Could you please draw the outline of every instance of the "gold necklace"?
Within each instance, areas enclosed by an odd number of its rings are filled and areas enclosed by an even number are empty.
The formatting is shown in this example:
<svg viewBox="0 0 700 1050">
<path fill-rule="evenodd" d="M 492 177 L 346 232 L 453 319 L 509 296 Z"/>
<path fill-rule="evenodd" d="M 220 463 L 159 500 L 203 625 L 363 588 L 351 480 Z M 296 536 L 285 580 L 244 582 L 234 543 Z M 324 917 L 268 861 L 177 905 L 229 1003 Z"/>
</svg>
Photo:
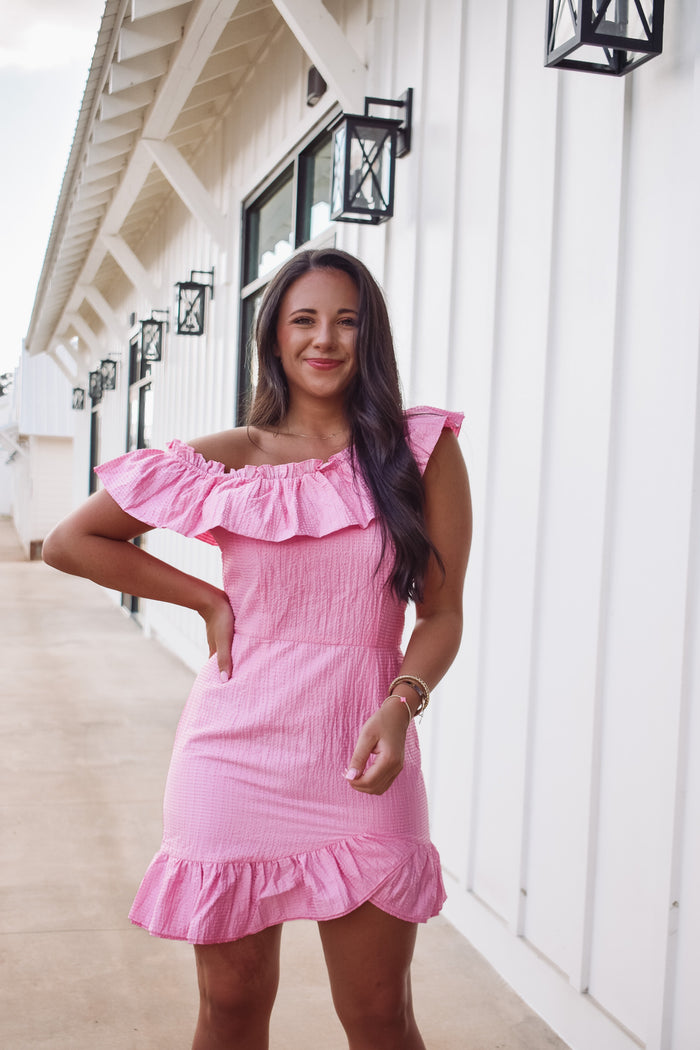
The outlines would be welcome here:
<svg viewBox="0 0 700 1050">
<path fill-rule="evenodd" d="M 342 434 L 346 435 L 348 431 L 345 430 L 334 432 L 328 435 L 312 435 L 300 433 L 278 431 L 274 436 L 291 436 L 305 439 L 322 440 L 322 441 L 329 440 Z"/>
</svg>

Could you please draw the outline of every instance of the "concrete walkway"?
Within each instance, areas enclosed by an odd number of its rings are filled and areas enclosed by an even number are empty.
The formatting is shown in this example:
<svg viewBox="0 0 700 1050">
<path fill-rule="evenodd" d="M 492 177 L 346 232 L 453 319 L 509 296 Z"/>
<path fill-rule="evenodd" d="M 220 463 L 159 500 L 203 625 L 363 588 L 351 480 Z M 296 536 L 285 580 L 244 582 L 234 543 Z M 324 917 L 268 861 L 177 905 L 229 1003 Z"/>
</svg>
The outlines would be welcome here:
<svg viewBox="0 0 700 1050">
<path fill-rule="evenodd" d="M 193 676 L 176 658 L 141 634 L 100 589 L 82 580 L 66 577 L 37 562 L 25 562 L 10 522 L 0 519 L 0 726 L 3 758 L 0 772 L 1 856 L 0 873 L 0 1048 L 11 1050 L 189 1050 L 196 1008 L 192 949 L 184 944 L 156 940 L 129 925 L 126 915 L 140 876 L 159 844 L 161 797 L 175 725 Z M 461 936 L 440 918 L 421 931 L 414 970 L 417 1012 L 428 1050 L 566 1050 L 565 1046 L 518 998 Z M 276 1050 L 345 1050 L 346 1043 L 332 1010 L 315 924 L 300 922 L 286 926 L 283 941 L 283 977 L 273 1020 L 272 1047 Z"/>
</svg>

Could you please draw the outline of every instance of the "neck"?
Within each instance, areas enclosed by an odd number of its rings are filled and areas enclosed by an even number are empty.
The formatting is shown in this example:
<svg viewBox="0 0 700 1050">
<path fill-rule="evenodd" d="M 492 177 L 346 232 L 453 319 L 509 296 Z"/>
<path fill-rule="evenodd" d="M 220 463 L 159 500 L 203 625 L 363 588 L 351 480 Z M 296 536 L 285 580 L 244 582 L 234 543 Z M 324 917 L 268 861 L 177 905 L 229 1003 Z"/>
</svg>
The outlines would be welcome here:
<svg viewBox="0 0 700 1050">
<path fill-rule="evenodd" d="M 349 426 L 344 411 L 326 406 L 322 406 L 301 410 L 291 407 L 279 426 L 280 430 L 295 435 L 321 440 L 348 434 Z"/>
</svg>

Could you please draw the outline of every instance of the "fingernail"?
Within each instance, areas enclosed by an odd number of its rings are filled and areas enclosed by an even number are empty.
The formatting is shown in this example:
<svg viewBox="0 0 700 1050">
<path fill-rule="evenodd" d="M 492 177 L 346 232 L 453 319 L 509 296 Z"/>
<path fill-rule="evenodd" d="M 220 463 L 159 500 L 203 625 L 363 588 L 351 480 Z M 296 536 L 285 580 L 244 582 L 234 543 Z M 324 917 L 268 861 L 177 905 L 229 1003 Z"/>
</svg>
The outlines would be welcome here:
<svg viewBox="0 0 700 1050">
<path fill-rule="evenodd" d="M 224 683 L 228 682 L 229 678 L 229 676 L 227 672 L 222 670 L 220 673 L 220 679 L 222 683 Z"/>
<path fill-rule="evenodd" d="M 358 778 L 359 774 L 358 769 L 350 768 L 345 771 L 345 776 L 349 781 L 353 781 Z"/>
</svg>

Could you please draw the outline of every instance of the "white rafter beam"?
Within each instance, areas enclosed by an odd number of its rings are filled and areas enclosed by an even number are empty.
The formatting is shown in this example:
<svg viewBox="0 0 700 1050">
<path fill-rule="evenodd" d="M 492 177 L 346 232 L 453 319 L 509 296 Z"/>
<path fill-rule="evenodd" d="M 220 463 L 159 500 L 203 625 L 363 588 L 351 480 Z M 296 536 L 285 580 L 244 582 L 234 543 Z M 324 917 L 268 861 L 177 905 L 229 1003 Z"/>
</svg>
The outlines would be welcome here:
<svg viewBox="0 0 700 1050">
<path fill-rule="evenodd" d="M 67 324 L 70 325 L 95 356 L 100 356 L 104 349 L 98 337 L 80 314 L 74 312 L 67 315 L 65 319 Z M 64 342 L 64 349 L 67 349 Z"/>
<path fill-rule="evenodd" d="M 185 35 L 157 89 L 154 100 L 147 114 L 143 134 L 145 138 L 162 139 L 167 137 L 196 82 L 216 42 L 239 4 L 239 0 L 199 0 L 186 24 Z M 149 174 L 153 161 L 150 151 L 139 141 L 134 149 L 116 194 L 104 217 L 99 233 L 118 234 Z M 107 251 L 98 235 L 87 257 L 62 315 L 54 329 L 54 337 L 66 328 L 65 314 L 77 311 Z M 150 68 L 142 71 L 147 75 L 139 76 L 135 67 L 130 77 L 123 68 L 118 79 L 124 98 L 142 105 L 151 89 Z M 83 182 L 96 181 L 122 172 L 122 158 L 114 158 L 93 167 L 84 168 L 82 175 Z M 147 5 L 152 15 L 162 8 L 155 2 Z M 106 112 L 109 107 L 107 95 L 100 102 Z M 218 232 L 217 240 L 224 235 L 223 229 Z M 138 2 L 137 7 L 142 11 L 144 5 Z M 113 64 L 112 72 L 121 67 Z M 110 112 L 122 111 L 115 106 Z M 114 82 L 110 90 L 116 91 Z"/>
<path fill-rule="evenodd" d="M 172 144 L 154 140 L 143 140 L 143 144 L 166 178 L 193 216 L 208 229 L 213 239 L 225 250 L 227 246 L 227 223 L 226 218 L 219 209 L 211 196 L 182 155 Z"/>
<path fill-rule="evenodd" d="M 226 25 L 238 5 L 239 0 L 202 0 L 188 21 L 185 38 L 173 61 L 166 77 L 148 114 L 144 128 L 144 138 L 161 139 L 165 138 L 184 105 L 190 92 Z"/>
<path fill-rule="evenodd" d="M 53 347 L 48 351 L 48 355 L 53 361 L 71 385 L 75 384 L 78 378 L 77 371 L 75 374 L 70 372 L 68 368 L 58 355 L 56 348 Z"/>
<path fill-rule="evenodd" d="M 81 288 L 78 294 L 90 304 L 106 326 L 119 341 L 125 341 L 128 337 L 128 331 L 126 326 L 120 323 L 118 317 L 100 291 L 93 284 Z"/>
<path fill-rule="evenodd" d="M 319 0 L 272 0 L 275 6 L 304 50 L 339 100 L 345 112 L 363 113 L 367 71 L 339 25 Z"/>
<path fill-rule="evenodd" d="M 100 238 L 108 251 L 134 286 L 138 289 L 153 303 L 157 302 L 160 298 L 162 290 L 159 284 L 154 281 L 141 262 L 123 238 L 119 236 L 103 233 Z"/>
</svg>

